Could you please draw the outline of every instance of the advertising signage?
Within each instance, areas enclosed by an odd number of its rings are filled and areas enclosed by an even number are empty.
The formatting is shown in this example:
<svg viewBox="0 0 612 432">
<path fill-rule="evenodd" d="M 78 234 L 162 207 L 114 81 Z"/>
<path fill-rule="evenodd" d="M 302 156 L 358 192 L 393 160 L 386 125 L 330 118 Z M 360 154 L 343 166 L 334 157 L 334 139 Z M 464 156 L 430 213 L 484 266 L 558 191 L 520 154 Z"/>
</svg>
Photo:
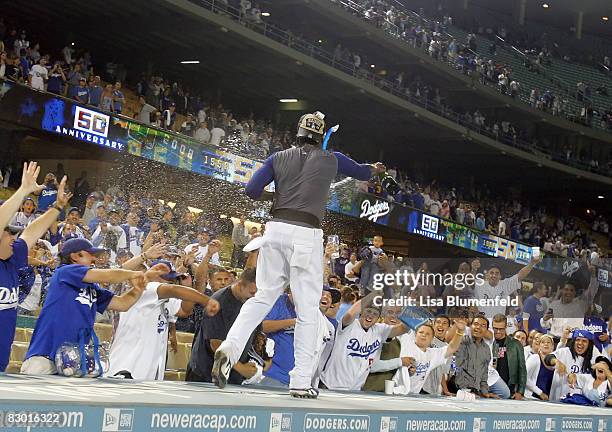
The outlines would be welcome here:
<svg viewBox="0 0 612 432">
<path fill-rule="evenodd" d="M 133 155 L 240 185 L 246 184 L 261 162 L 230 153 L 216 147 L 203 144 L 190 138 L 145 125 L 123 116 L 104 112 L 95 107 L 83 106 L 71 100 L 48 93 L 37 91 L 25 86 L 6 81 L 0 81 L 0 119 L 16 124 L 42 130 L 121 153 Z"/>
</svg>

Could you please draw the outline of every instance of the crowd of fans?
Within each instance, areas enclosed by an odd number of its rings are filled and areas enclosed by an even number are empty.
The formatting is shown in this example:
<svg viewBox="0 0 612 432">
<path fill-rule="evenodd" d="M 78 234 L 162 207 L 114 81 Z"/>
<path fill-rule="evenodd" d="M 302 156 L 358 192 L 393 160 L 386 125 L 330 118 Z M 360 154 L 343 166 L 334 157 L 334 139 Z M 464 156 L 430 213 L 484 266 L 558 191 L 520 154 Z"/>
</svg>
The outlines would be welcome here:
<svg viewBox="0 0 612 432">
<path fill-rule="evenodd" d="M 499 195 L 490 192 L 485 184 L 481 187 L 469 186 L 465 187 L 444 185 L 434 181 L 419 182 L 397 169 L 393 169 L 388 172 L 398 182 L 399 192 L 392 196 L 382 185 L 380 178 L 376 177 L 368 182 L 358 183 L 358 189 L 398 203 L 490 233 L 540 247 L 546 251 L 564 256 L 576 258 L 588 256 L 603 260 L 612 246 L 612 236 L 609 230 L 609 220 L 603 215 L 598 215 L 593 219 L 591 227 L 574 217 L 563 217 L 552 214 L 543 206 L 531 205 L 523 201 L 515 200 L 499 200 Z M 593 233 L 597 233 L 605 238 L 605 243 L 597 244 Z"/>
<path fill-rule="evenodd" d="M 542 55 L 548 58 L 552 57 L 570 63 L 582 63 L 593 67 L 607 75 L 610 70 L 609 46 L 606 40 L 583 31 L 581 40 L 576 39 L 576 26 L 572 25 L 566 29 L 541 23 L 526 21 L 524 25 L 519 25 L 514 21 L 490 9 L 476 6 L 469 14 L 457 16 L 453 24 L 462 29 L 470 30 L 491 40 L 497 34 L 506 42 L 534 56 Z M 427 14 L 441 19 L 450 12 L 441 7 L 427 8 Z M 544 64 L 551 64 L 547 60 Z"/>
<path fill-rule="evenodd" d="M 61 50 L 61 59 L 52 62 L 48 55 L 41 55 L 40 44 L 29 42 L 26 31 L 8 30 L 0 24 L 0 37 L 3 41 L 4 53 L 0 58 L 0 76 L 28 82 L 32 87 L 72 97 L 81 102 L 98 106 L 108 111 L 134 116 L 140 121 L 188 135 L 202 142 L 224 147 L 256 157 L 264 157 L 291 144 L 289 131 L 276 132 L 265 121 L 249 119 L 238 122 L 230 110 L 221 105 L 214 106 L 200 95 L 192 94 L 180 84 L 156 75 L 148 77 L 143 75 L 137 85 L 138 104 L 133 112 L 126 112 L 126 98 L 122 91 L 122 84 L 125 80 L 125 70 L 121 64 L 106 63 L 105 80 L 116 83 L 103 86 L 100 76 L 94 74 L 92 56 L 88 50 L 77 51 L 69 44 Z M 424 187 L 403 178 L 401 193 L 393 200 L 484 230 L 536 245 L 563 255 L 576 256 L 599 251 L 588 231 L 579 228 L 576 220 L 557 220 L 552 222 L 542 209 L 534 210 L 518 203 L 501 205 L 491 197 L 471 195 L 468 200 L 459 199 L 453 189 L 439 190 L 436 184 Z M 414 26 L 403 12 L 383 2 L 364 2 L 362 6 L 366 18 L 383 27 L 398 24 L 415 45 L 427 47 L 431 56 L 442 58 L 457 56 L 475 42 L 471 37 L 463 48 L 452 40 L 447 44 L 436 39 L 453 20 L 446 15 L 441 22 L 435 21 L 432 29 L 424 25 Z M 460 121 L 505 142 L 514 144 L 527 139 L 524 132 L 505 120 L 488 119 L 480 110 L 460 114 Z M 418 78 L 408 82 L 403 73 L 392 73 L 392 85 L 398 90 L 426 103 L 434 111 L 450 115 L 454 112 L 445 105 L 440 89 L 429 86 Z M 510 79 L 511 71 L 492 62 L 474 58 L 475 62 L 458 60 L 464 69 L 481 69 L 483 79 L 496 80 L 501 91 L 513 97 L 520 91 L 520 84 Z M 334 61 L 352 62 L 356 68 L 369 64 L 364 54 L 355 53 L 338 44 L 333 54 Z M 567 148 L 560 158 L 566 161 L 580 159 L 594 170 L 605 169 L 612 170 L 612 160 L 606 165 L 595 159 L 587 159 Z M 534 88 L 531 98 L 534 105 L 541 105 L 545 109 L 556 110 L 560 102 L 549 90 L 540 96 Z M 608 223 L 601 215 L 593 225 L 593 230 L 609 237 Z M 371 184 L 368 191 L 385 195 L 383 188 Z M 248 16 L 253 7 L 244 6 L 242 16 Z M 177 121 L 177 113 L 184 115 L 184 122 Z M 586 94 L 588 87 L 583 85 L 579 92 Z"/>
<path fill-rule="evenodd" d="M 67 374 L 54 360 L 66 342 L 75 342 L 86 331 L 91 338 L 94 320 L 112 321 L 115 328 L 105 372 L 110 376 L 149 380 L 162 380 L 169 340 L 172 350 L 174 328 L 195 332 L 186 380 L 210 382 L 214 351 L 225 338 L 243 303 L 256 294 L 257 249 L 244 253 L 242 247 L 263 234 L 264 229 L 237 218 L 230 227 L 219 218 L 196 216 L 188 209 L 166 207 L 151 194 L 141 195 L 114 185 L 103 191 L 92 191 L 84 174 L 69 188 L 61 165 L 55 173 L 46 173 L 43 184 L 36 184 L 40 169 L 33 163 L 24 166 L 21 187 L 0 206 L 2 284 L 10 293 L 1 297 L 2 340 L 1 369 L 6 368 L 17 306 L 22 314 L 30 314 L 43 305 L 21 371 L 25 374 Z M 590 273 L 591 257 L 582 257 L 587 269 L 587 286 L 569 278 L 556 289 L 534 280 L 529 295 L 520 295 L 520 306 L 451 307 L 435 304 L 426 306 L 436 319 L 409 331 L 400 321 L 400 307 L 375 303 L 382 296 L 376 288 L 377 275 L 402 271 L 429 274 L 428 263 L 386 252 L 383 237 L 376 235 L 368 245 L 327 244 L 323 258 L 325 272 L 320 311 L 329 328 L 315 378 L 319 387 L 335 390 L 384 392 L 386 380 L 392 380 L 394 395 L 422 394 L 451 396 L 466 390 L 485 398 L 557 400 L 599 406 L 612 406 L 612 367 L 609 359 L 611 320 L 595 302 L 600 284 Z M 293 331 L 296 315 L 289 286 L 252 336 L 240 361 L 234 365 L 229 382 L 235 384 L 286 387 L 293 367 Z M 458 296 L 465 299 L 499 295 L 525 294 L 523 284 L 540 258 L 536 257 L 514 276 L 503 278 L 496 264 L 486 269 L 484 284 L 423 283 L 386 286 L 386 297 L 399 295 L 416 299 Z M 484 270 L 478 258 L 449 269 L 451 273 L 476 274 Z M 220 235 L 231 230 L 231 244 Z M 12 281 L 10 275 L 18 271 L 19 278 Z"/>
<path fill-rule="evenodd" d="M 126 80 L 126 71 L 123 65 L 112 62 L 106 63 L 102 72 L 95 71 L 91 53 L 85 49 L 75 49 L 74 44 L 66 45 L 55 60 L 47 53 L 41 54 L 40 43 L 30 41 L 25 30 L 18 32 L 14 28 L 7 31 L 2 20 L 0 29 L 0 77 L 27 84 L 36 89 L 69 97 L 81 103 L 91 105 L 106 111 L 132 117 L 144 123 L 186 135 L 206 144 L 220 146 L 256 157 L 263 158 L 272 152 L 288 147 L 288 131 L 273 129 L 268 121 L 250 116 L 241 120 L 236 118 L 231 110 L 220 104 L 214 105 L 202 95 L 195 94 L 179 82 L 173 81 L 158 74 L 147 77 L 143 74 L 136 86 L 138 101 L 135 105 L 128 103 L 122 87 Z M 247 14 L 257 6 L 245 9 Z"/>
<path fill-rule="evenodd" d="M 77 51 L 72 45 L 65 45 L 58 60 L 52 61 L 48 54 L 41 55 L 40 45 L 29 41 L 26 32 L 10 29 L 3 39 L 5 54 L 0 56 L 0 76 L 26 83 L 35 88 L 71 97 L 80 102 L 135 118 L 142 122 L 190 136 L 201 142 L 218 146 L 254 157 L 263 157 L 291 145 L 288 130 L 276 130 L 265 120 L 254 120 L 253 116 L 240 120 L 227 108 L 220 104 L 216 106 L 205 97 L 190 91 L 180 83 L 156 74 L 148 76 L 142 75 L 136 86 L 138 102 L 135 106 L 128 106 L 122 86 L 126 78 L 125 68 L 121 64 L 107 63 L 103 75 L 107 84 L 94 72 L 91 52 L 83 49 Z M 330 61 L 350 64 L 358 76 L 370 79 L 378 86 L 403 96 L 437 114 L 454 120 L 467 127 L 507 144 L 532 152 L 541 152 L 563 163 L 578 164 L 584 169 L 608 175 L 612 172 L 612 157 L 605 159 L 590 156 L 587 152 L 569 148 L 561 152 L 550 149 L 547 144 L 527 134 L 525 130 L 502 118 L 492 118 L 477 110 L 473 112 L 460 112 L 447 104 L 447 99 L 441 90 L 425 83 L 418 77 L 409 80 L 403 72 L 387 72 L 390 79 L 371 73 L 368 69 L 369 63 L 365 53 L 354 52 L 338 43 Z M 364 4 L 365 17 L 381 26 L 399 26 L 412 45 L 426 49 L 431 56 L 446 61 L 451 61 L 466 74 L 478 73 L 481 81 L 496 85 L 502 93 L 514 98 L 525 92 L 520 83 L 511 78 L 512 71 L 509 67 L 472 55 L 469 46 L 471 39 L 465 45 L 446 39 L 444 29 L 452 20 L 447 16 L 443 22 L 412 24 L 407 15 L 391 6 L 387 10 L 381 2 L 374 5 Z M 556 113 L 561 113 L 568 101 L 550 90 L 542 92 L 532 89 L 529 99 L 533 106 Z M 259 10 L 257 5 L 237 9 L 242 17 L 248 17 L 252 9 Z M 581 82 L 576 94 L 585 95 L 591 90 Z M 594 110 L 585 108 L 585 115 L 592 117 Z M 297 50 L 300 46 L 293 41 Z"/>
</svg>

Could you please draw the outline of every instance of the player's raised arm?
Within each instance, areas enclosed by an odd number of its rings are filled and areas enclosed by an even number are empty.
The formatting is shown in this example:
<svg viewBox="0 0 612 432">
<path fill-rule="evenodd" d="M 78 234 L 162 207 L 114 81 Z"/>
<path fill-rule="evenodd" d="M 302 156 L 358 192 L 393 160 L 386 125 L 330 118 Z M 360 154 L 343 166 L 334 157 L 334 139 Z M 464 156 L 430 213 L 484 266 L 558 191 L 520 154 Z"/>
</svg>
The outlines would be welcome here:
<svg viewBox="0 0 612 432">
<path fill-rule="evenodd" d="M 383 173 L 386 171 L 386 167 L 382 163 L 378 162 L 372 165 L 368 164 L 359 164 L 355 161 L 342 153 L 338 152 L 333 152 L 338 161 L 338 172 L 347 176 L 352 177 L 358 180 L 367 181 L 374 175 Z"/>
<path fill-rule="evenodd" d="M 265 192 L 264 188 L 274 180 L 273 156 L 270 156 L 264 163 L 253 175 L 247 184 L 245 191 L 246 195 L 255 200 L 268 198 L 268 196 Z"/>
</svg>

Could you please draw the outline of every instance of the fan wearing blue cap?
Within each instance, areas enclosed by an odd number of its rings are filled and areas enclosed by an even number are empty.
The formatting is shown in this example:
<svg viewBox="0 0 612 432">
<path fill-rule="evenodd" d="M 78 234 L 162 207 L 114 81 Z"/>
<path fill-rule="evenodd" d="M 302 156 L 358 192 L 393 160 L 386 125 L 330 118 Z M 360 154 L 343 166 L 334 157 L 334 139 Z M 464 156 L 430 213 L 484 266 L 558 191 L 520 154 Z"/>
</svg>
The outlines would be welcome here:
<svg viewBox="0 0 612 432">
<path fill-rule="evenodd" d="M 146 282 L 171 270 L 162 264 L 153 267 L 146 272 L 119 269 L 102 269 L 92 268 L 97 256 L 106 250 L 94 247 L 89 240 L 78 238 L 74 238 L 65 242 L 60 252 L 61 264 L 55 271 L 48 285 L 48 294 L 37 322 L 24 363 L 22 364 L 21 373 L 39 375 L 53 374 L 57 373 L 54 360 L 58 348 L 65 343 L 78 343 L 84 334 L 87 341 L 92 337 L 96 313 L 103 313 L 106 309 L 124 313 L 133 306 L 143 293 Z M 132 288 L 120 296 L 100 287 L 101 283 L 115 284 L 130 280 Z"/>
<path fill-rule="evenodd" d="M 590 331 L 582 329 L 575 329 L 572 331 L 567 327 L 557 350 L 547 357 L 546 362 L 552 364 L 549 358 L 554 358 L 554 364 L 556 368 L 553 378 L 549 399 L 553 401 L 557 401 L 569 391 L 567 380 L 567 374 L 571 373 L 580 374 L 590 374 L 596 358 L 601 354 L 594 345 L 594 336 Z M 571 332 L 571 339 L 566 338 Z"/>
<path fill-rule="evenodd" d="M 62 179 L 57 190 L 56 202 L 45 213 L 34 220 L 25 228 L 9 224 L 28 195 L 42 190 L 45 187 L 36 183 L 40 170 L 36 162 L 24 163 L 21 185 L 17 191 L 0 206 L 0 351 L 0 372 L 3 372 L 8 364 L 16 326 L 18 299 L 18 289 L 19 285 L 18 270 L 28 265 L 28 252 L 46 232 L 66 205 L 72 195 L 65 193 L 66 178 Z"/>
<path fill-rule="evenodd" d="M 208 316 L 214 316 L 219 310 L 219 302 L 190 287 L 182 285 L 191 283 L 189 275 L 177 273 L 170 261 L 156 260 L 151 264 L 166 266 L 170 271 L 150 280 L 146 286 L 143 294 L 129 311 L 121 314 L 110 351 L 108 376 L 120 375 L 140 380 L 163 380 L 167 355 L 167 347 L 169 323 L 176 322 L 176 318 L 186 318 L 190 316 L 196 303 L 205 307 Z"/>
</svg>

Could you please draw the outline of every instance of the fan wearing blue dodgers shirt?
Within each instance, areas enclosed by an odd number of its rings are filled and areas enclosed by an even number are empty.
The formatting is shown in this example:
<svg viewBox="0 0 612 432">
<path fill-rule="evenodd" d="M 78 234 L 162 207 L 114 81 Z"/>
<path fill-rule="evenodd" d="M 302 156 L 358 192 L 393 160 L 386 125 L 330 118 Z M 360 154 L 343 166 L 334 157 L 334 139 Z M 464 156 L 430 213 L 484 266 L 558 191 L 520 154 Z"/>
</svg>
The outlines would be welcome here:
<svg viewBox="0 0 612 432">
<path fill-rule="evenodd" d="M 270 312 L 262 323 L 262 329 L 274 343 L 274 353 L 270 367 L 263 372 L 264 377 L 260 385 L 276 387 L 287 387 L 289 383 L 289 373 L 294 367 L 294 329 L 297 317 L 292 297 L 291 291 L 280 296 Z M 332 301 L 332 293 L 330 287 L 324 287 L 320 302 L 320 326 L 319 330 L 321 334 L 316 349 L 313 365 L 318 365 L 326 343 L 331 341 L 335 332 L 332 322 L 324 315 Z"/>
<path fill-rule="evenodd" d="M 18 276 L 18 270 L 28 265 L 28 251 L 45 233 L 56 219 L 67 203 L 71 195 L 64 192 L 66 177 L 63 178 L 57 190 L 55 205 L 51 207 L 42 215 L 30 223 L 26 228 L 9 225 L 25 198 L 29 194 L 41 191 L 45 187 L 37 184 L 37 180 L 40 170 L 36 162 L 24 163 L 20 188 L 7 200 L 0 206 L 0 259 L 0 372 L 3 372 L 8 364 L 16 326 L 19 281 Z M 21 231 L 21 237 L 17 237 Z"/>
<path fill-rule="evenodd" d="M 296 142 L 296 147 L 278 152 L 268 158 L 247 184 L 245 193 L 252 199 L 266 199 L 273 195 L 263 189 L 274 181 L 275 188 L 271 213 L 274 219 L 267 223 L 257 262 L 257 294 L 246 302 L 223 343 L 216 352 L 212 373 L 213 381 L 222 389 L 225 385 L 233 364 L 237 362 L 250 335 L 255 327 L 261 323 L 287 285 L 291 286 L 297 316 L 294 341 L 295 367 L 290 373 L 290 394 L 295 397 L 314 398 L 318 397 L 318 390 L 312 387 L 313 361 L 317 339 L 318 318 L 323 278 L 323 233 L 320 228 L 331 184 L 338 172 L 365 182 L 374 175 L 386 171 L 381 162 L 374 165 L 359 164 L 341 153 L 326 151 L 320 147 L 323 138 L 325 126 L 323 113 L 304 114 L 299 120 Z"/>
<path fill-rule="evenodd" d="M 33 192 L 37 195 L 39 195 L 38 202 L 38 211 L 46 211 L 56 201 L 56 197 L 58 192 L 58 185 L 56 176 L 52 173 L 47 173 L 44 180 L 44 187 L 40 190 Z"/>
<path fill-rule="evenodd" d="M 80 335 L 84 331 L 88 340 L 93 332 L 96 313 L 102 313 L 107 309 L 124 313 L 133 306 L 143 293 L 146 282 L 170 271 L 164 264 L 159 264 L 145 272 L 120 269 L 100 269 L 92 268 L 98 254 L 106 251 L 96 248 L 86 239 L 74 238 L 65 242 L 60 253 L 61 265 L 55 271 L 48 285 L 48 294 L 35 327 L 26 357 L 21 369 L 21 374 L 44 375 L 57 373 L 55 365 L 55 355 L 58 348 L 65 343 L 78 343 Z M 130 280 L 133 288 L 118 297 L 110 291 L 100 288 L 99 283 L 119 283 Z"/>
</svg>

